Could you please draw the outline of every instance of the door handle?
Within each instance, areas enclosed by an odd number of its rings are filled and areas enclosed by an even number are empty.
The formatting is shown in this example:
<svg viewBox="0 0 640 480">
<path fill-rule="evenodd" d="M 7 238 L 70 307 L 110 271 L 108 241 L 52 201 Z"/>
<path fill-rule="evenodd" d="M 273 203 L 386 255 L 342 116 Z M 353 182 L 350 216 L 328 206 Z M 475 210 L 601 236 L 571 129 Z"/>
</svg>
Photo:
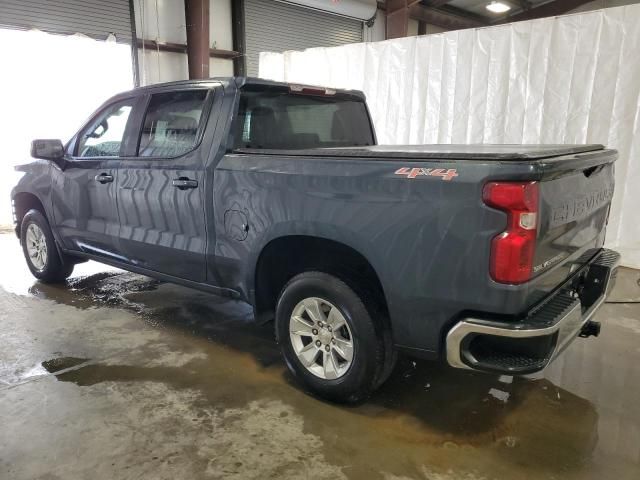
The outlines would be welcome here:
<svg viewBox="0 0 640 480">
<path fill-rule="evenodd" d="M 104 184 L 113 182 L 114 178 L 112 175 L 104 173 L 100 173 L 102 174 L 99 174 L 94 177 L 95 181 L 100 182 L 98 183 Z"/>
<path fill-rule="evenodd" d="M 197 180 L 193 180 L 188 178 L 189 177 L 178 177 L 180 178 L 172 180 L 172 185 L 177 188 L 181 190 L 192 189 L 197 188 L 198 184 Z"/>
</svg>

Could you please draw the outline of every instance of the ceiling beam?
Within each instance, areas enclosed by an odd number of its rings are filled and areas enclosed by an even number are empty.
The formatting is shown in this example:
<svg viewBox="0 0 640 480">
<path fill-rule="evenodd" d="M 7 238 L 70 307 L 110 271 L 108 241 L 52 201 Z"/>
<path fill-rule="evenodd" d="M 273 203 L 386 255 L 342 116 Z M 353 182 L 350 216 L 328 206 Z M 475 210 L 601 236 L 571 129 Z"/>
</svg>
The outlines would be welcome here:
<svg viewBox="0 0 640 480">
<path fill-rule="evenodd" d="M 452 0 L 425 0 L 422 2 L 425 6 L 433 8 L 437 8 L 447 4 Z"/>
<path fill-rule="evenodd" d="M 405 8 L 409 8 L 415 5 L 420 4 L 422 0 L 386 0 L 385 5 L 386 10 L 388 15 L 394 12 Z"/>
<path fill-rule="evenodd" d="M 519 8 L 523 10 L 523 11 L 527 11 L 531 9 L 532 5 L 530 1 L 528 0 L 509 0 L 508 3 L 513 3 L 519 6 Z"/>
<path fill-rule="evenodd" d="M 447 3 L 440 0 L 430 0 L 436 1 L 445 8 L 438 8 L 428 7 L 420 0 L 387 0 L 385 3 L 386 17 L 386 39 L 405 37 L 408 33 L 408 24 L 409 18 L 415 19 L 422 23 L 434 25 L 447 30 L 455 30 L 479 27 L 489 25 L 487 21 L 478 16 L 468 15 L 461 11 L 456 10 L 443 4 Z"/>
<path fill-rule="evenodd" d="M 493 24 L 502 24 L 535 19 L 547 17 L 551 17 L 565 14 L 578 7 L 592 0 L 556 0 L 514 15 L 503 17 L 493 22 Z"/>
<path fill-rule="evenodd" d="M 426 7 L 421 4 L 416 4 L 409 8 L 409 17 L 449 30 L 455 30 L 480 27 L 488 25 L 488 22 L 449 11 Z"/>
</svg>

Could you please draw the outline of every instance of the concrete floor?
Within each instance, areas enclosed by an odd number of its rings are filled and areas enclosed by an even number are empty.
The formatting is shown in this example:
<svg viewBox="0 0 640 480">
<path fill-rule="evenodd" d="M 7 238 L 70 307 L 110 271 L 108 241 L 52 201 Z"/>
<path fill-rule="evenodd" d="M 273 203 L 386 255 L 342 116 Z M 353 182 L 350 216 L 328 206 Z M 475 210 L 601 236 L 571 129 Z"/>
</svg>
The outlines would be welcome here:
<svg viewBox="0 0 640 480">
<path fill-rule="evenodd" d="M 599 339 L 578 340 L 540 377 L 528 379 L 473 374 L 423 362 L 401 361 L 389 382 L 365 405 L 350 408 L 323 403 L 299 390 L 286 371 L 273 340 L 272 326 L 254 327 L 249 306 L 90 263 L 80 265 L 66 286 L 39 285 L 29 275 L 14 236 L 0 235 L 3 268 L 0 274 L 0 479 L 189 479 L 212 478 L 245 479 L 289 478 L 374 479 L 635 479 L 640 475 L 640 303 L 607 304 L 596 317 L 604 323 Z M 614 300 L 640 302 L 639 271 L 623 270 Z"/>
</svg>

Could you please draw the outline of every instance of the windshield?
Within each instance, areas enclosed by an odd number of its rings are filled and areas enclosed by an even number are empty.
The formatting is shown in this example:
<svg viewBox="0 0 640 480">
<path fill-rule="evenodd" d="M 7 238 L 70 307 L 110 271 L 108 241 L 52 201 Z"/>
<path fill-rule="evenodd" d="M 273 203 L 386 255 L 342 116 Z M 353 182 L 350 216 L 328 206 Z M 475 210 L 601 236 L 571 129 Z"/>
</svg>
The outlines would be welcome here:
<svg viewBox="0 0 640 480">
<path fill-rule="evenodd" d="M 285 92 L 256 92 L 246 91 L 241 94 L 238 115 L 235 122 L 235 131 L 234 148 L 269 149 L 306 149 L 313 148 L 366 146 L 375 144 L 369 118 L 364 101 L 344 96 L 322 96 L 302 95 Z"/>
</svg>

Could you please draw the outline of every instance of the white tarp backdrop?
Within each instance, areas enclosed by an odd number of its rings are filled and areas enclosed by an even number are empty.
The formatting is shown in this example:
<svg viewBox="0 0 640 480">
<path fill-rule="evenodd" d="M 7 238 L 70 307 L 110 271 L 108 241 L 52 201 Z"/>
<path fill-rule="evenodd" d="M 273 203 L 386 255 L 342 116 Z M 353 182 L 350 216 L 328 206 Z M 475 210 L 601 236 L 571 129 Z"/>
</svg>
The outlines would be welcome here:
<svg viewBox="0 0 640 480">
<path fill-rule="evenodd" d="M 260 54 L 260 77 L 274 80 L 362 90 L 366 94 L 380 144 L 483 143 L 600 143 L 619 150 L 620 158 L 616 165 L 616 187 L 609 224 L 607 243 L 622 250 L 624 264 L 640 268 L 640 222 L 637 213 L 640 203 L 640 14 L 640 4 L 590 12 L 484 28 L 328 48 L 313 48 L 301 52 L 265 53 Z"/>
<path fill-rule="evenodd" d="M 10 191 L 17 178 L 12 166 L 30 161 L 30 141 L 35 138 L 59 138 L 66 142 L 97 107 L 115 93 L 132 88 L 133 78 L 130 46 L 112 41 L 97 41 L 81 35 L 65 36 L 47 34 L 39 31 L 21 31 L 0 29 L 0 137 L 2 141 L 2 158 L 0 164 L 0 225 L 11 225 Z"/>
</svg>

